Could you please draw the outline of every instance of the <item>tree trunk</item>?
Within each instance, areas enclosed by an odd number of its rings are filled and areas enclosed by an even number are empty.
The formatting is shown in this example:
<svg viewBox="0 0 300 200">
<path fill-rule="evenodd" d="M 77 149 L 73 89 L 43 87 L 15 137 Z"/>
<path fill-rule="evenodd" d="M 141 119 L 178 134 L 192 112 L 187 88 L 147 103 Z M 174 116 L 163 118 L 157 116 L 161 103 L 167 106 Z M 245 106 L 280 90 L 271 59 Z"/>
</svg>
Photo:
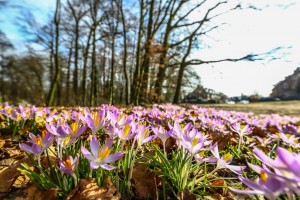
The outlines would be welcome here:
<svg viewBox="0 0 300 200">
<path fill-rule="evenodd" d="M 141 83 L 141 87 L 139 88 L 138 89 L 138 100 L 140 94 L 144 94 L 143 95 L 141 100 L 146 101 L 144 102 L 148 101 L 148 83 L 149 75 L 150 61 L 152 54 L 151 50 L 153 42 L 153 16 L 154 10 L 155 0 L 152 0 L 150 5 L 149 18 L 147 29 L 147 37 L 145 51 L 143 62 L 142 74 L 141 75 L 142 79 L 140 85 Z"/>
<path fill-rule="evenodd" d="M 112 47 L 111 58 L 111 71 L 110 88 L 109 99 L 109 103 L 111 106 L 114 102 L 114 75 L 115 59 L 115 36 L 113 33 L 112 40 L 112 45 L 111 49 Z"/>
<path fill-rule="evenodd" d="M 79 21 L 77 20 L 75 20 L 75 50 L 74 55 L 75 53 L 74 64 L 74 70 L 73 83 L 73 87 L 75 98 L 75 105 L 78 105 L 79 98 L 78 87 L 78 60 L 79 44 L 78 46 L 79 40 Z"/>
<path fill-rule="evenodd" d="M 70 82 L 71 66 L 70 68 L 72 55 L 73 51 L 72 53 L 73 49 L 73 42 L 71 42 L 71 45 L 69 50 L 68 61 L 67 65 L 68 69 L 67 68 L 66 87 L 66 104 L 69 105 L 70 105 Z"/>
<path fill-rule="evenodd" d="M 56 3 L 56 7 L 54 19 L 55 27 L 56 28 L 55 33 L 55 58 L 54 56 L 55 62 L 55 76 L 53 81 L 51 84 L 50 92 L 49 93 L 47 103 L 48 106 L 53 106 L 53 105 L 55 101 L 55 95 L 59 86 L 60 79 L 61 73 L 61 67 L 59 61 L 59 36 L 60 14 L 60 0 L 57 0 Z"/>
<path fill-rule="evenodd" d="M 121 15 L 123 28 L 123 38 L 124 46 L 123 63 L 123 70 L 125 81 L 125 102 L 127 106 L 129 104 L 128 83 L 128 78 L 126 62 L 127 62 L 127 32 L 125 18 L 123 8 L 123 1 L 121 1 L 120 6 Z"/>
<path fill-rule="evenodd" d="M 90 43 L 91 36 L 93 32 L 93 30 L 94 29 L 90 28 L 89 34 L 88 36 L 86 45 L 84 53 L 83 68 L 83 74 L 81 87 L 82 99 L 82 105 L 86 106 L 85 105 L 87 104 L 86 99 L 86 83 L 87 69 L 87 65 L 88 57 L 89 53 Z"/>
<path fill-rule="evenodd" d="M 96 81 L 96 32 L 95 25 L 93 25 L 93 39 L 92 46 L 93 44 L 92 52 L 92 56 L 91 65 L 92 63 L 91 69 L 92 67 L 91 76 L 91 91 L 90 104 L 91 106 L 95 106 L 95 99 Z"/>
<path fill-rule="evenodd" d="M 139 103 L 137 96 L 138 96 L 138 87 L 140 79 L 141 73 L 140 61 L 141 49 L 141 41 L 143 33 L 143 29 L 144 15 L 143 13 L 144 9 L 144 2 L 145 1 L 141 0 L 140 7 L 140 14 L 139 27 L 137 44 L 136 57 L 136 63 L 135 68 L 132 85 L 131 90 L 131 103 L 133 103 L 136 105 L 140 104 Z"/>
</svg>

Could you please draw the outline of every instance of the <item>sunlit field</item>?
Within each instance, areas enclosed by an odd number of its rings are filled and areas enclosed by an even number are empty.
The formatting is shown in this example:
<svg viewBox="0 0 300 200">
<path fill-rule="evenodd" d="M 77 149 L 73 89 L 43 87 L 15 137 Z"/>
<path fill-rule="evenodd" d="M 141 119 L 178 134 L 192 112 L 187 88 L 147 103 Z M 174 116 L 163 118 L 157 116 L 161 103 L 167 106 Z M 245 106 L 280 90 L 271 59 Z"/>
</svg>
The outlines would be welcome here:
<svg viewBox="0 0 300 200">
<path fill-rule="evenodd" d="M 208 107 L 212 107 L 218 109 L 226 110 L 231 111 L 252 112 L 255 114 L 272 114 L 287 115 L 300 117 L 300 101 L 274 101 L 270 102 L 257 102 L 246 104 L 232 104 L 234 105 L 228 104 L 202 104 L 198 106 Z"/>
<path fill-rule="evenodd" d="M 0 162 L 1 198 L 10 199 L 39 194 L 44 197 L 51 194 L 54 199 L 93 199 L 97 197 L 103 199 L 217 199 L 227 198 L 232 199 L 262 198 L 273 199 L 280 198 L 284 199 L 297 198 L 299 190 L 298 168 L 299 152 L 300 118 L 275 114 L 265 115 L 233 111 L 227 111 L 193 105 L 180 106 L 167 104 L 118 108 L 108 105 L 90 108 L 76 107 L 71 109 L 28 106 L 14 106 L 3 103 L 0 110 Z M 248 111 L 259 111 L 266 105 L 271 106 L 270 102 L 245 105 L 234 105 L 228 108 L 242 108 Z M 277 102 L 278 108 L 292 107 L 299 102 Z"/>
</svg>

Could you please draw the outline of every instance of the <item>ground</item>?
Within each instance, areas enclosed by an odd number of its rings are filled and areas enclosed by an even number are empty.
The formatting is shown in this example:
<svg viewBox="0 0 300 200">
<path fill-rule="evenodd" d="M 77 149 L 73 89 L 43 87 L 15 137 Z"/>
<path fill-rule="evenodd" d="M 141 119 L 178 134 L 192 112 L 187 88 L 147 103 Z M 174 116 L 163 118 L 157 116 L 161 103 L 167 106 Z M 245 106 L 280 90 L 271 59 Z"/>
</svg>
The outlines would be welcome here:
<svg viewBox="0 0 300 200">
<path fill-rule="evenodd" d="M 208 107 L 212 107 L 217 109 L 226 110 L 236 111 L 247 112 L 252 112 L 256 114 L 273 114 L 288 115 L 293 116 L 300 117 L 300 101 L 275 101 L 271 102 L 258 102 L 246 104 L 201 104 L 198 106 Z"/>
</svg>

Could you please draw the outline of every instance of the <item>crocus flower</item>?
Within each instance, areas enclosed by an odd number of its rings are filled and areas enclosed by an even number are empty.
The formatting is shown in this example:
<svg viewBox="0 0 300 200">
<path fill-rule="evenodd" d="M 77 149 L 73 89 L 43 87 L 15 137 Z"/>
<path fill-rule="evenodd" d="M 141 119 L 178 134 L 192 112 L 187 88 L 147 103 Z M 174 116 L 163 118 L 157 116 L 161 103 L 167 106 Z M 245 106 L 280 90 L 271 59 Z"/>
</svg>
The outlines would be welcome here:
<svg viewBox="0 0 300 200">
<path fill-rule="evenodd" d="M 45 133 L 44 131 L 41 137 L 40 135 L 35 136 L 34 134 L 30 133 L 29 132 L 29 136 L 30 140 L 29 141 L 32 145 L 30 146 L 24 143 L 19 144 L 20 148 L 25 151 L 32 154 L 37 155 L 38 159 L 38 163 L 40 166 L 40 157 L 43 152 L 50 146 L 51 146 L 54 140 L 53 135 L 49 132 Z"/>
<path fill-rule="evenodd" d="M 138 147 L 140 147 L 142 145 L 151 141 L 157 137 L 156 135 L 149 135 L 150 132 L 148 127 L 144 125 L 142 125 L 137 129 L 137 133 L 135 137 L 135 138 L 137 142 Z"/>
<path fill-rule="evenodd" d="M 111 170 L 115 168 L 114 166 L 108 165 L 108 163 L 110 163 L 120 159 L 124 154 L 125 153 L 117 152 L 119 153 L 110 154 L 112 145 L 113 143 L 113 139 L 111 138 L 106 141 L 102 148 L 100 148 L 99 143 L 96 137 L 92 136 L 90 143 L 91 153 L 83 146 L 81 147 L 81 151 L 85 158 L 86 157 L 89 161 L 90 159 L 90 166 L 92 169 L 96 169 L 100 167 L 107 170 Z"/>
<path fill-rule="evenodd" d="M 59 160 L 57 168 L 64 173 L 69 174 L 73 174 L 76 168 L 77 168 L 78 162 L 78 155 L 76 155 L 73 159 L 73 157 L 69 155 L 65 157 L 61 160 Z"/>
<path fill-rule="evenodd" d="M 205 146 L 211 144 L 212 141 L 208 141 L 207 138 L 208 140 L 209 135 L 203 136 L 201 132 L 198 132 L 198 130 L 194 128 L 191 130 L 183 135 L 179 142 L 181 146 L 182 146 L 186 149 L 193 155 L 197 154 L 200 150 L 207 150 L 207 148 L 205 148 Z"/>
<path fill-rule="evenodd" d="M 248 166 L 253 170 L 258 173 L 260 177 L 256 183 L 249 180 L 240 176 L 239 177 L 240 181 L 247 186 L 253 190 L 240 190 L 232 188 L 230 188 L 230 190 L 236 193 L 243 194 L 262 194 L 268 198 L 268 199 L 273 200 L 277 199 L 278 196 L 284 193 L 285 193 L 286 184 L 276 178 L 276 174 L 272 173 L 264 164 L 262 169 L 261 167 L 248 163 Z"/>
<path fill-rule="evenodd" d="M 35 136 L 34 134 L 30 133 L 29 132 L 29 136 L 30 140 L 29 141 L 32 145 L 30 146 L 24 143 L 19 144 L 19 145 L 21 149 L 35 155 L 40 154 L 46 149 L 53 143 L 53 135 L 49 132 L 45 133 L 47 134 L 42 134 L 42 136 L 39 135 Z"/>
<path fill-rule="evenodd" d="M 166 140 L 170 137 L 173 131 L 171 128 L 169 131 L 168 131 L 160 125 L 156 126 L 158 127 L 153 127 L 151 128 L 155 135 L 162 140 L 163 144 L 165 144 Z"/>
<path fill-rule="evenodd" d="M 216 142 L 212 147 L 211 151 L 215 157 L 216 159 L 217 165 L 214 171 L 218 171 L 216 170 L 226 168 L 237 174 L 242 174 L 242 170 L 243 170 L 247 167 L 245 166 L 240 166 L 230 165 L 231 161 L 232 163 L 233 156 L 229 153 L 226 154 L 221 157 L 220 157 L 218 149 L 218 146 Z"/>
<path fill-rule="evenodd" d="M 70 125 L 69 125 L 66 123 L 63 128 L 65 129 L 68 134 L 70 138 L 77 138 L 85 131 L 87 127 L 86 125 L 80 126 L 80 125 L 79 121 L 76 121 L 74 122 Z"/>
<path fill-rule="evenodd" d="M 98 130 L 107 126 L 109 122 L 106 117 L 106 111 L 103 109 L 102 109 L 99 111 L 91 113 L 87 108 L 85 109 L 84 110 L 84 115 L 81 115 L 81 118 L 87 125 L 92 131 L 92 134 L 95 135 Z"/>
<path fill-rule="evenodd" d="M 131 123 L 123 127 L 113 127 L 113 125 L 110 125 L 108 129 L 112 128 L 113 129 L 109 132 L 115 131 L 114 132 L 121 140 L 126 141 L 131 139 L 135 137 L 137 133 L 136 129 L 138 128 L 138 124 L 134 122 L 131 122 Z"/>
</svg>

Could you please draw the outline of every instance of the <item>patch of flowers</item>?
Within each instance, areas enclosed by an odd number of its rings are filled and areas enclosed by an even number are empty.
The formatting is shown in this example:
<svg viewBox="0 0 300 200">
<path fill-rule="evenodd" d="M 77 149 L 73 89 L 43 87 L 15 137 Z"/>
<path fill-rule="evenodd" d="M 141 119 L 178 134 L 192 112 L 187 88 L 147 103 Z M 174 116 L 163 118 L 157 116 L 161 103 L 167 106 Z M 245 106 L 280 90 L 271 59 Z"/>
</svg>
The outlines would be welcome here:
<svg viewBox="0 0 300 200">
<path fill-rule="evenodd" d="M 145 195 L 149 198 L 170 199 L 183 199 L 184 195 L 188 194 L 200 199 L 217 193 L 223 196 L 246 195 L 262 195 L 268 199 L 298 199 L 300 180 L 299 170 L 300 165 L 299 142 L 300 130 L 299 125 L 300 119 L 295 117 L 274 115 L 255 115 L 251 113 L 232 112 L 194 106 L 188 106 L 184 107 L 170 104 L 154 105 L 147 107 L 135 107 L 119 108 L 107 105 L 93 108 L 85 108 L 79 107 L 71 109 L 28 106 L 14 106 L 4 103 L 0 108 L 1 131 L 20 141 L 19 147 L 25 152 L 34 164 L 35 169 L 24 163 L 19 167 L 19 171 L 44 190 L 57 187 L 60 198 L 65 198 L 78 184 L 81 179 L 94 178 L 100 187 L 109 178 L 123 198 L 132 198 Z M 151 186 L 155 193 L 141 191 L 136 183 L 138 173 L 153 180 L 155 184 Z M 138 184 L 148 184 L 147 179 Z M 41 164 L 43 159 L 47 164 Z M 137 170 L 144 168 L 142 172 Z"/>
</svg>

